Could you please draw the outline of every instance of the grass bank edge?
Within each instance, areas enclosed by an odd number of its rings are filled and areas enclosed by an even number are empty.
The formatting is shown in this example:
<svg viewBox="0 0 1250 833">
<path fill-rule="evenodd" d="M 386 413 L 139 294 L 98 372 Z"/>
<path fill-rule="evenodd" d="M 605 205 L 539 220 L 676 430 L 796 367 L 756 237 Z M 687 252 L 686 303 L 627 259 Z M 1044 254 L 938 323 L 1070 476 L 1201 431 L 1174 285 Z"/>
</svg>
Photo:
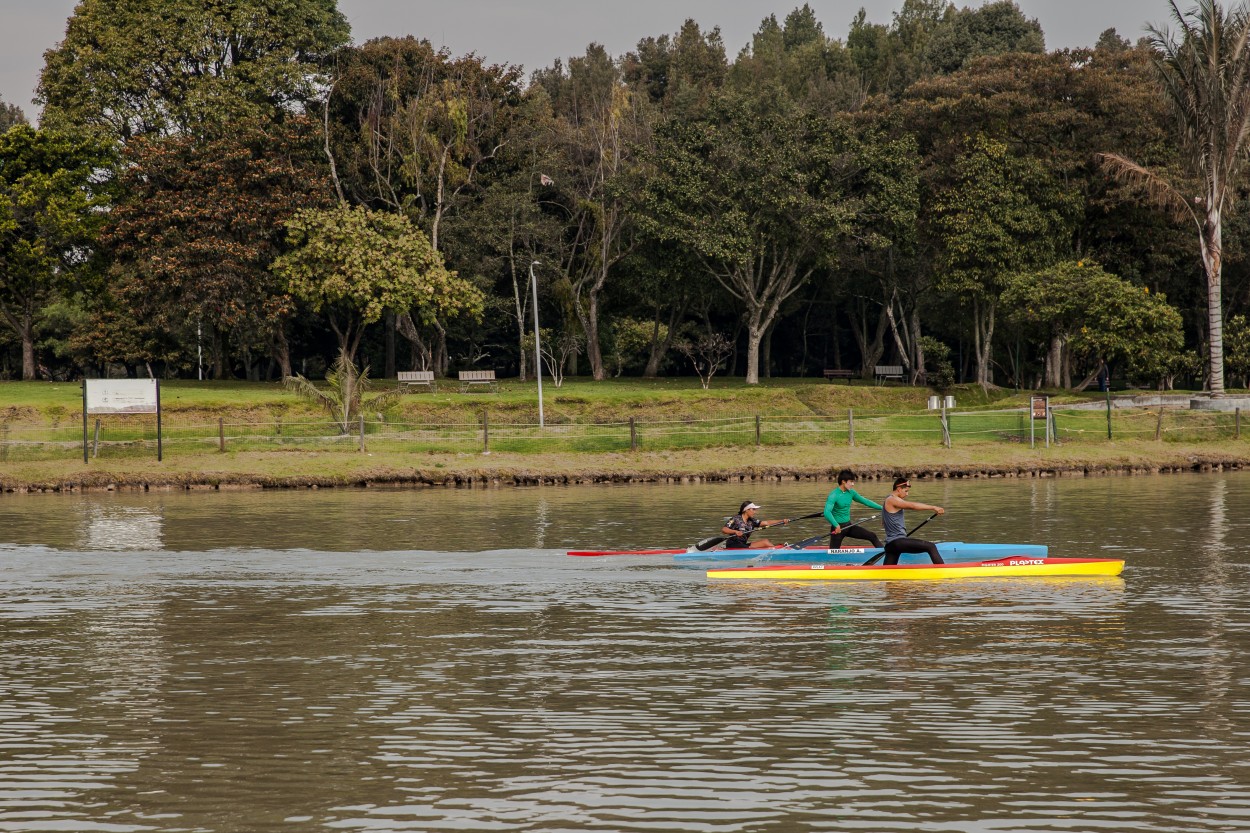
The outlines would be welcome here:
<svg viewBox="0 0 1250 833">
<path fill-rule="evenodd" d="M 863 480 L 884 480 L 902 472 L 917 478 L 1076 476 L 1250 469 L 1250 441 L 1164 446 L 1155 442 L 1129 440 L 1111 445 L 1030 449 L 976 446 L 964 449 L 886 448 L 856 449 L 809 446 L 736 449 L 733 455 L 722 449 L 628 453 L 527 455 L 503 453 L 398 455 L 342 451 L 297 453 L 249 452 L 227 453 L 213 459 L 96 461 L 85 465 L 80 461 L 11 462 L 0 474 L 0 489 L 7 491 L 152 488 L 279 488 L 501 484 L 661 482 L 688 479 L 703 481 L 832 480 L 841 467 L 853 467 Z"/>
</svg>

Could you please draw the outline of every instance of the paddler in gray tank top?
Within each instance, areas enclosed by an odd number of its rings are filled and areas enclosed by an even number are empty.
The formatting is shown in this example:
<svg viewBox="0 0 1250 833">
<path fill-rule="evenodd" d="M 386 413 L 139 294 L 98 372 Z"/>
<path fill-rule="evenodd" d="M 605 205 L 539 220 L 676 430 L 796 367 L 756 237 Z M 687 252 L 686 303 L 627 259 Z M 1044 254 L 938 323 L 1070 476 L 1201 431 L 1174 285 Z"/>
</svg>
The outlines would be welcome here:
<svg viewBox="0 0 1250 833">
<path fill-rule="evenodd" d="M 925 540 L 907 537 L 904 510 L 931 511 L 941 516 L 945 511 L 942 507 L 908 500 L 911 486 L 909 478 L 899 477 L 894 480 L 892 492 L 885 500 L 882 518 L 886 536 L 883 564 L 892 565 L 898 563 L 900 555 L 904 553 L 927 553 L 934 563 L 944 563 L 934 543 Z"/>
</svg>

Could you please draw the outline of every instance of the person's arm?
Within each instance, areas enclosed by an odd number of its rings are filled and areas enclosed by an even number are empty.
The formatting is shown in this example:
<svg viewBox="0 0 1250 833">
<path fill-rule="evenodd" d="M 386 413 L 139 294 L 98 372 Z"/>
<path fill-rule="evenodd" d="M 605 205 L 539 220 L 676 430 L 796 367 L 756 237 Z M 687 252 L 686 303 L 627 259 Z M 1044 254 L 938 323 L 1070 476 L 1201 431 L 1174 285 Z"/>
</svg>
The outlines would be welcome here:
<svg viewBox="0 0 1250 833">
<path fill-rule="evenodd" d="M 834 516 L 833 511 L 837 491 L 836 489 L 830 492 L 825 505 L 823 513 L 824 516 L 831 526 L 835 528 L 834 532 L 839 531 L 839 525 Z"/>
<path fill-rule="evenodd" d="M 781 520 L 765 521 L 761 522 L 760 527 L 763 528 L 767 528 L 775 526 L 788 524 L 790 520 L 789 517 Z"/>
<path fill-rule="evenodd" d="M 852 500 L 873 509 L 879 510 L 883 510 L 883 506 L 871 500 L 864 497 L 854 490 L 851 491 Z"/>
<path fill-rule="evenodd" d="M 896 501 L 895 505 L 899 508 L 903 509 L 921 511 L 931 511 L 942 516 L 945 512 L 944 508 L 939 506 L 905 500 L 891 496 L 887 501 L 887 505 L 892 500 Z"/>
</svg>

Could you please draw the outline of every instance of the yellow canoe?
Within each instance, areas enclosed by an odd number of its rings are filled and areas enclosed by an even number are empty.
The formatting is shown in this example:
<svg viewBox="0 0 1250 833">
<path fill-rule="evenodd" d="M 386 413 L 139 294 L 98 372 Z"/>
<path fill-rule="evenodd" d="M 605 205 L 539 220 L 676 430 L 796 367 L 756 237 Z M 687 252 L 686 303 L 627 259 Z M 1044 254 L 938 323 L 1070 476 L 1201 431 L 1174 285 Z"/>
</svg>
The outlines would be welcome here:
<svg viewBox="0 0 1250 833">
<path fill-rule="evenodd" d="M 987 561 L 937 564 L 874 565 L 870 566 L 825 564 L 773 565 L 712 569 L 707 571 L 708 578 L 725 579 L 816 580 L 926 580 L 1055 576 L 1117 576 L 1123 571 L 1124 561 L 1117 559 L 1067 558 L 1033 558 L 1021 556 L 995 559 Z"/>
</svg>

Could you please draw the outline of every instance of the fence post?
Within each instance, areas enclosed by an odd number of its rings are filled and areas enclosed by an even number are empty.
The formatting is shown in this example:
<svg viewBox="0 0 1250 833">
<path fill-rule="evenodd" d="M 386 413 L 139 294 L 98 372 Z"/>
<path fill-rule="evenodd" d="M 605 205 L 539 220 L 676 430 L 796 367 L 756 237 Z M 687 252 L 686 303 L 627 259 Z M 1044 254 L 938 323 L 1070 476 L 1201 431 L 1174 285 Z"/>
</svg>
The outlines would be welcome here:
<svg viewBox="0 0 1250 833">
<path fill-rule="evenodd" d="M 1164 410 L 1162 404 L 1160 404 L 1157 422 L 1156 426 L 1155 439 L 1156 442 L 1160 441 Z"/>
<path fill-rule="evenodd" d="M 951 439 L 945 399 L 944 397 L 940 417 L 943 436 L 943 444 L 948 449 L 952 447 Z"/>
<path fill-rule="evenodd" d="M 855 447 L 854 426 L 853 413 L 853 409 L 848 408 L 848 429 L 849 447 Z"/>
<path fill-rule="evenodd" d="M 219 451 L 224 453 L 226 449 L 224 435 L 224 419 L 220 416 L 218 420 L 219 426 Z"/>
<path fill-rule="evenodd" d="M 1238 406 L 1235 410 L 1235 439 L 1240 439 L 1240 409 Z"/>
<path fill-rule="evenodd" d="M 761 419 L 758 413 L 755 417 L 755 444 L 758 448 L 761 444 Z"/>
<path fill-rule="evenodd" d="M 637 450 L 637 438 L 635 417 L 631 416 L 629 419 L 630 447 L 631 452 Z"/>
<path fill-rule="evenodd" d="M 98 417 L 95 422 L 92 447 L 92 458 L 98 458 L 98 445 L 101 426 L 101 421 Z"/>
<path fill-rule="evenodd" d="M 1106 395 L 1106 410 L 1107 432 L 1107 439 L 1112 441 L 1112 424 L 1111 407 L 1109 379 L 1108 380 Z"/>
<path fill-rule="evenodd" d="M 483 441 L 483 454 L 489 454 L 489 427 L 488 412 L 484 409 L 482 413 Z"/>
<path fill-rule="evenodd" d="M 11 428 L 6 421 L 3 425 L 0 425 L 0 461 L 8 461 L 9 432 Z"/>
<path fill-rule="evenodd" d="M 365 417 L 362 412 L 359 416 L 359 452 L 365 452 Z"/>
</svg>

